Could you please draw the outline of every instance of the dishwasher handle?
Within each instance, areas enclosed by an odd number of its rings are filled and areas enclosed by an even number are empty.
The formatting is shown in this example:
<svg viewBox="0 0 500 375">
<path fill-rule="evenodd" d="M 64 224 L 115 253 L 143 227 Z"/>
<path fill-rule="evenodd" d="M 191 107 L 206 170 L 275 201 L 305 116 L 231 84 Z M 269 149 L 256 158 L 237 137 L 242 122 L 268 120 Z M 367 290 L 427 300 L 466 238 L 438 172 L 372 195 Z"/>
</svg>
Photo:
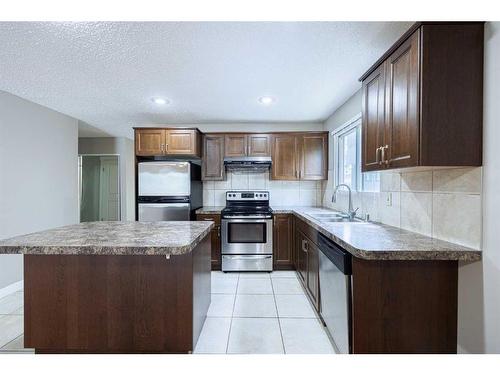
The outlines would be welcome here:
<svg viewBox="0 0 500 375">
<path fill-rule="evenodd" d="M 342 248 L 332 241 L 321 234 L 319 234 L 319 248 L 322 253 L 345 275 L 352 275 L 352 256 L 349 252 Z"/>
</svg>

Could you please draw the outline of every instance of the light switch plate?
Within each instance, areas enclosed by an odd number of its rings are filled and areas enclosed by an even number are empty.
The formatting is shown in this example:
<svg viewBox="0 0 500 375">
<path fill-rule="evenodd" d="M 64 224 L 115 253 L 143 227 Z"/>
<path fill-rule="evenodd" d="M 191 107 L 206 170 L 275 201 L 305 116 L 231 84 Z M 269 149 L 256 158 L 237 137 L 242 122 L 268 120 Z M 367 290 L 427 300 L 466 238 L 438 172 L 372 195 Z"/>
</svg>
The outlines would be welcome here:
<svg viewBox="0 0 500 375">
<path fill-rule="evenodd" d="M 387 207 L 391 207 L 392 205 L 392 194 L 390 191 L 388 194 L 387 192 L 386 199 L 386 205 Z"/>
</svg>

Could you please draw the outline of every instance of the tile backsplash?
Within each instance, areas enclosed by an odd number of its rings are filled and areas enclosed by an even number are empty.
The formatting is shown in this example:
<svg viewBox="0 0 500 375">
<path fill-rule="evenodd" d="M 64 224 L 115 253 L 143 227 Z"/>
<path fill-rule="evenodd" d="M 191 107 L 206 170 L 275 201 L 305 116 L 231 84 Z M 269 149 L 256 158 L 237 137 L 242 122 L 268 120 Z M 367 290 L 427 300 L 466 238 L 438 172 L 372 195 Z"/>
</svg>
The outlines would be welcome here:
<svg viewBox="0 0 500 375">
<path fill-rule="evenodd" d="M 321 182 L 313 181 L 282 181 L 270 180 L 268 172 L 260 173 L 238 172 L 227 172 L 226 181 L 207 181 L 203 182 L 203 202 L 204 206 L 225 206 L 225 192 L 231 190 L 266 190 L 270 192 L 270 202 L 271 206 L 314 206 L 321 205 L 322 200 L 321 189 Z"/>
<path fill-rule="evenodd" d="M 464 168 L 438 169 L 425 171 L 393 173 L 389 172 L 382 172 L 380 179 L 380 192 L 353 192 L 353 208 L 359 207 L 358 214 L 363 215 L 370 214 L 370 220 L 387 224 L 477 249 L 481 249 L 481 233 L 482 229 L 481 202 L 482 168 Z M 347 210 L 348 195 L 346 191 L 339 191 L 336 204 L 331 202 L 333 190 L 332 171 L 329 171 L 329 180 L 323 183 L 322 201 L 324 206 L 342 210 Z"/>
</svg>

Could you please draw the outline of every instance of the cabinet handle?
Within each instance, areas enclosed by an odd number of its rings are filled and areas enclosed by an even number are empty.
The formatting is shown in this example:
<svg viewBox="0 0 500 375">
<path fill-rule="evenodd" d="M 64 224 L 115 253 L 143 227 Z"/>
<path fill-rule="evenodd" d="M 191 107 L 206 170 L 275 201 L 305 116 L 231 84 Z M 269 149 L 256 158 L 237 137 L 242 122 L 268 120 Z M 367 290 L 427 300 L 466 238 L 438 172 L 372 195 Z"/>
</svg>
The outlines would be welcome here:
<svg viewBox="0 0 500 375">
<path fill-rule="evenodd" d="M 307 242 L 306 240 L 302 240 L 302 250 L 307 253 Z"/>
<path fill-rule="evenodd" d="M 381 163 L 382 165 L 382 163 L 379 157 L 379 151 L 381 151 L 382 147 L 378 147 L 376 150 L 376 163 L 380 165 Z"/>
<path fill-rule="evenodd" d="M 389 146 L 388 145 L 384 145 L 386 146 L 381 147 L 381 153 L 382 155 L 381 160 L 382 158 L 382 163 L 387 164 L 385 165 L 389 164 L 389 161 L 385 159 L 386 155 L 385 154 L 385 150 L 387 150 Z"/>
<path fill-rule="evenodd" d="M 165 145 L 166 147 L 165 151 L 168 152 L 168 144 Z"/>
</svg>

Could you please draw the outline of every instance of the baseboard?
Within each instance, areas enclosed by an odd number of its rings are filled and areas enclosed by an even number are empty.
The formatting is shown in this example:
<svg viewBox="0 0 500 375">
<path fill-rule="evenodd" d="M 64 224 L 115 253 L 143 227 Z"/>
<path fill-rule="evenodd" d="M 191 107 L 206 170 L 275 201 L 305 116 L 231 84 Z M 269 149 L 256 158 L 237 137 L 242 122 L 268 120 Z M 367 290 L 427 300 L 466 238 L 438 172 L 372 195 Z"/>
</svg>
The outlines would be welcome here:
<svg viewBox="0 0 500 375">
<path fill-rule="evenodd" d="M 24 283 L 23 280 L 21 280 L 17 282 L 9 285 L 5 287 L 0 289 L 0 298 L 2 298 L 8 295 L 17 291 L 23 290 Z"/>
</svg>

